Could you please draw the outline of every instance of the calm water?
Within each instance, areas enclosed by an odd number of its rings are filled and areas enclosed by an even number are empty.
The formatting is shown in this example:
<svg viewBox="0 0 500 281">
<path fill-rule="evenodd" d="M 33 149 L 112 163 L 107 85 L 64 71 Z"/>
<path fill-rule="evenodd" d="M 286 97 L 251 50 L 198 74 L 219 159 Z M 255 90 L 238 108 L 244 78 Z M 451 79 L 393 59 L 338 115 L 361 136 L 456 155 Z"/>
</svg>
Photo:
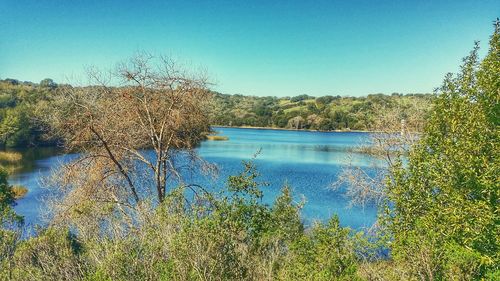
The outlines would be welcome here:
<svg viewBox="0 0 500 281">
<path fill-rule="evenodd" d="M 342 224 L 354 228 L 369 227 L 376 220 L 376 209 L 370 206 L 362 208 L 348 208 L 348 201 L 344 196 L 342 190 L 333 191 L 330 187 L 335 182 L 342 166 L 346 164 L 350 149 L 367 137 L 367 133 L 314 132 L 224 128 L 214 128 L 222 135 L 229 137 L 229 141 L 206 141 L 199 147 L 199 154 L 206 160 L 217 165 L 219 169 L 219 176 L 217 180 L 210 180 L 197 176 L 190 177 L 189 181 L 208 186 L 219 186 L 223 184 L 228 175 L 235 175 L 243 170 L 242 161 L 251 159 L 256 152 L 262 150 L 255 162 L 261 175 L 260 180 L 267 182 L 271 185 L 264 187 L 264 201 L 271 203 L 279 192 L 281 187 L 286 183 L 292 188 L 294 196 L 299 200 L 303 196 L 306 200 L 306 204 L 302 212 L 304 218 L 308 223 L 315 219 L 325 220 L 334 214 L 338 215 Z M 39 214 L 44 205 L 40 200 L 46 191 L 41 186 L 40 179 L 50 173 L 52 167 L 56 167 L 58 163 L 71 159 L 72 155 L 61 155 L 56 149 L 39 148 L 34 150 L 23 151 L 24 157 L 24 165 L 11 176 L 10 183 L 25 185 L 29 190 L 27 196 L 19 201 L 15 208 L 18 213 L 25 216 L 25 220 L 30 226 L 40 222 Z M 356 154 L 353 159 L 356 164 L 369 169 L 369 160 L 366 155 Z"/>
</svg>

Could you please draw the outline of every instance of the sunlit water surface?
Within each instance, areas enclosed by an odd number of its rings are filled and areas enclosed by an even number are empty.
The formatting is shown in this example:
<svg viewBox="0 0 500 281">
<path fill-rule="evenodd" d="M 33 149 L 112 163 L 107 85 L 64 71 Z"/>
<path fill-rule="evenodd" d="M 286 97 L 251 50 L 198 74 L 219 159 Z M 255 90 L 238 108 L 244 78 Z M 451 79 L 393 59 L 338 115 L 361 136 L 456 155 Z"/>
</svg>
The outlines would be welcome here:
<svg viewBox="0 0 500 281">
<path fill-rule="evenodd" d="M 330 187 L 337 179 L 339 174 L 348 161 L 369 170 L 372 163 L 367 155 L 350 153 L 358 144 L 367 140 L 368 133 L 346 132 L 317 132 L 226 128 L 216 128 L 219 134 L 228 137 L 229 141 L 204 141 L 198 149 L 200 155 L 208 162 L 216 164 L 219 170 L 218 179 L 214 180 L 196 175 L 187 175 L 187 182 L 200 184 L 204 186 L 216 187 L 222 185 L 229 175 L 235 175 L 243 170 L 242 160 L 249 160 L 259 151 L 261 152 L 254 161 L 261 176 L 259 181 L 267 182 L 269 186 L 264 187 L 264 203 L 272 203 L 285 183 L 292 188 L 296 201 L 306 198 L 306 203 L 302 211 L 302 215 L 307 224 L 314 220 L 326 220 L 336 213 L 339 217 L 342 225 L 358 229 L 371 226 L 376 220 L 376 210 L 374 206 L 350 207 L 343 189 L 335 190 Z M 39 148 L 24 151 L 23 167 L 14 172 L 10 179 L 11 184 L 20 184 L 26 186 L 29 190 L 28 194 L 15 205 L 15 211 L 24 216 L 27 224 L 32 226 L 41 222 L 40 214 L 44 207 L 42 198 L 48 191 L 42 187 L 41 179 L 60 163 L 71 159 L 75 155 L 64 155 L 54 149 Z"/>
</svg>

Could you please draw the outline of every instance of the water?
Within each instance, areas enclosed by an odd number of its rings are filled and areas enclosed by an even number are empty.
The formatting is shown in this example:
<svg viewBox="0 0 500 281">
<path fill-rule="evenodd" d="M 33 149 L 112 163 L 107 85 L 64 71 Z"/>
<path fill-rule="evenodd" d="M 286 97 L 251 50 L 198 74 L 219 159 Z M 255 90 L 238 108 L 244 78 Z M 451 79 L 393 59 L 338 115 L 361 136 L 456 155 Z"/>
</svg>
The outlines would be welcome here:
<svg viewBox="0 0 500 281">
<path fill-rule="evenodd" d="M 271 203 L 279 193 L 282 186 L 286 183 L 291 187 L 296 200 L 307 199 L 302 214 L 307 224 L 314 220 L 326 220 L 336 213 L 339 217 L 342 225 L 358 229 L 371 226 L 376 220 L 376 209 L 372 206 L 348 208 L 348 200 L 344 195 L 342 190 L 332 190 L 331 186 L 336 180 L 342 167 L 346 165 L 350 150 L 368 137 L 366 133 L 344 132 L 317 132 L 223 128 L 214 128 L 221 135 L 229 137 L 229 141 L 207 141 L 202 143 L 198 150 L 199 154 L 206 160 L 217 165 L 219 169 L 219 178 L 214 181 L 198 176 L 189 177 L 190 181 L 207 186 L 220 186 L 229 175 L 235 175 L 243 170 L 242 161 L 251 159 L 257 151 L 261 152 L 254 161 L 261 176 L 260 181 L 268 182 L 270 186 L 264 187 L 264 202 Z M 27 224 L 31 226 L 40 222 L 40 210 L 44 207 L 41 199 L 47 190 L 42 188 L 40 179 L 50 173 L 52 168 L 74 156 L 61 154 L 57 149 L 38 148 L 34 150 L 23 151 L 23 168 L 15 172 L 10 179 L 11 184 L 20 184 L 26 186 L 29 190 L 28 194 L 15 205 L 15 211 L 24 216 Z M 353 162 L 357 165 L 369 169 L 371 161 L 365 154 L 354 154 Z"/>
</svg>

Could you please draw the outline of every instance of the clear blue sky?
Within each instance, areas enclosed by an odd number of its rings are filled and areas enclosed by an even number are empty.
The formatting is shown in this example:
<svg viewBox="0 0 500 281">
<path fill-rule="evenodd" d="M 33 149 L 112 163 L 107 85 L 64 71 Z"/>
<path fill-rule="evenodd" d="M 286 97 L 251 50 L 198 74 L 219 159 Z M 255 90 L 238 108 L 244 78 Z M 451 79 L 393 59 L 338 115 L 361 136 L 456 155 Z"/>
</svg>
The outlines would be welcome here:
<svg viewBox="0 0 500 281">
<path fill-rule="evenodd" d="M 74 79 L 84 79 L 84 66 L 93 65 L 108 68 L 141 50 L 169 55 L 193 67 L 204 67 L 215 84 L 214 89 L 224 93 L 279 96 L 305 94 L 318 95 L 363 95 L 371 93 L 414 92 L 429 92 L 439 85 L 445 73 L 457 70 L 461 60 L 472 48 L 474 40 L 480 40 L 484 48 L 493 29 L 492 21 L 500 15 L 500 0 L 400 1 L 324 1 L 320 0 L 302 1 L 235 1 L 147 1 L 19 0 L 0 0 L 0 78 L 13 78 L 37 82 L 49 76 L 58 82 L 70 82 Z"/>
</svg>

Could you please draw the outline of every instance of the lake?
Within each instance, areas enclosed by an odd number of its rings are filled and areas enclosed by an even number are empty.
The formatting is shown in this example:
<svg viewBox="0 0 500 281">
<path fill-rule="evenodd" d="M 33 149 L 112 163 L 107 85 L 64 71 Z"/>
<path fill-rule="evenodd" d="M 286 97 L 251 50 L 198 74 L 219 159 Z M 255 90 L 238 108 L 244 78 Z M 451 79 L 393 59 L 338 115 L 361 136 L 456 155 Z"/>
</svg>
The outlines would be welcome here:
<svg viewBox="0 0 500 281">
<path fill-rule="evenodd" d="M 307 201 L 301 213 L 307 224 L 317 219 L 324 221 L 334 214 L 338 214 L 342 225 L 358 229 L 371 226 L 376 221 L 376 210 L 375 206 L 349 207 L 348 200 L 344 195 L 343 190 L 334 190 L 330 187 L 337 179 L 339 173 L 350 155 L 355 164 L 370 170 L 370 157 L 364 154 L 353 154 L 349 151 L 368 138 L 368 134 L 359 132 L 319 132 L 229 128 L 214 127 L 219 134 L 228 137 L 229 141 L 204 141 L 197 150 L 205 160 L 218 166 L 219 174 L 217 180 L 210 180 L 206 177 L 192 176 L 189 180 L 205 186 L 221 186 L 229 175 L 235 175 L 243 170 L 242 161 L 251 159 L 256 152 L 261 151 L 254 162 L 261 176 L 259 181 L 269 182 L 269 186 L 264 187 L 264 202 L 272 203 L 283 185 L 288 184 L 298 202 L 303 196 Z M 41 186 L 40 179 L 48 175 L 57 164 L 71 159 L 75 155 L 66 155 L 53 148 L 37 148 L 23 151 L 23 166 L 14 172 L 10 178 L 10 183 L 23 185 L 30 189 L 26 197 L 20 199 L 15 207 L 16 212 L 24 216 L 28 227 L 40 223 L 40 210 L 44 207 L 41 199 L 48 191 Z"/>
</svg>

